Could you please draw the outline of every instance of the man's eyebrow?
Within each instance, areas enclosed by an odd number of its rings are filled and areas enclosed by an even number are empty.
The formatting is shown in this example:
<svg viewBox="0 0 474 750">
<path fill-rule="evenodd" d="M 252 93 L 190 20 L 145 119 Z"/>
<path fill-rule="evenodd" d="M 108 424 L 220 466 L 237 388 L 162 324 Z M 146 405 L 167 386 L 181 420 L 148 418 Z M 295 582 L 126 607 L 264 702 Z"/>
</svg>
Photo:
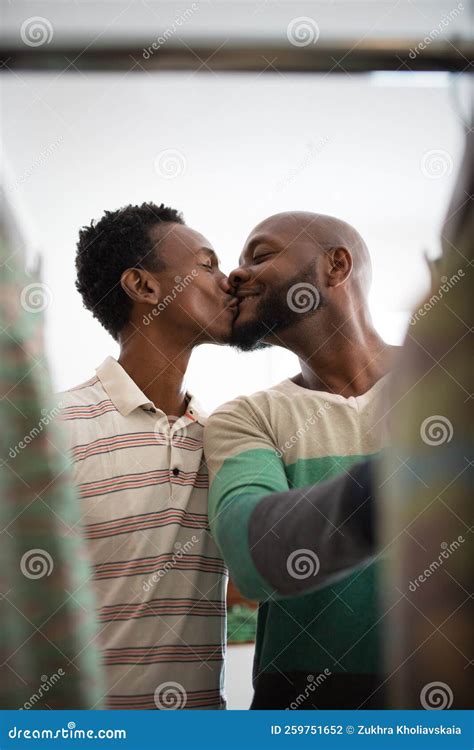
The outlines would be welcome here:
<svg viewBox="0 0 474 750">
<path fill-rule="evenodd" d="M 219 264 L 219 259 L 215 252 L 215 251 L 210 248 L 205 247 L 201 247 L 203 248 L 200 248 L 199 252 L 205 253 L 210 259 L 215 261 L 218 266 Z"/>
<path fill-rule="evenodd" d="M 245 258 L 245 256 L 251 256 L 258 245 L 270 242 L 267 235 L 262 234 L 254 237 L 249 243 L 245 249 L 242 253 L 239 259 L 239 264 L 241 265 Z"/>
<path fill-rule="evenodd" d="M 261 243 L 266 241 L 266 239 L 265 235 L 258 235 L 252 239 L 246 249 L 246 254 L 250 253 Z"/>
</svg>

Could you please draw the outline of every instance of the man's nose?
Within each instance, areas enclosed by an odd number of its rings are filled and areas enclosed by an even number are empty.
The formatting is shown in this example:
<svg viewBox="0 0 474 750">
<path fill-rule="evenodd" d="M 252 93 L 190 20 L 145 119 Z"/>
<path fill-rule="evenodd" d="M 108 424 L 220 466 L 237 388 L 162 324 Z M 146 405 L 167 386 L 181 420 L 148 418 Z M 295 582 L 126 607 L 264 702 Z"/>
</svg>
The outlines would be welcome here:
<svg viewBox="0 0 474 750">
<path fill-rule="evenodd" d="M 248 270 L 241 266 L 239 266 L 230 273 L 228 279 L 231 287 L 234 289 L 247 282 L 250 278 L 250 274 Z"/>
</svg>

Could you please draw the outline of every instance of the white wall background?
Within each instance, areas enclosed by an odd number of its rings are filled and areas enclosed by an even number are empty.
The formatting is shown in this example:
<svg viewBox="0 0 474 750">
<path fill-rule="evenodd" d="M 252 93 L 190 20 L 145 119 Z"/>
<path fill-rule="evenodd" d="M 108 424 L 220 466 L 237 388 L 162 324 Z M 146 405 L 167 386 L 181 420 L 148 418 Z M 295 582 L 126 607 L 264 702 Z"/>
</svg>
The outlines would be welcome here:
<svg viewBox="0 0 474 750">
<path fill-rule="evenodd" d="M 28 74 L 21 72 L 2 76 L 3 99 L 2 138 L 13 176 L 14 191 L 23 201 L 34 228 L 36 243 L 43 255 L 43 279 L 52 291 L 52 301 L 47 311 L 47 344 L 56 387 L 60 390 L 88 378 L 107 354 L 116 354 L 116 345 L 83 308 L 74 287 L 74 255 L 78 228 L 108 209 L 144 201 L 164 202 L 182 210 L 188 223 L 208 237 L 220 255 L 224 271 L 233 269 L 247 233 L 259 220 L 280 210 L 303 209 L 336 215 L 354 224 L 364 236 L 372 253 L 374 278 L 371 302 L 376 327 L 389 342 L 400 343 L 410 310 L 426 287 L 428 277 L 422 253 L 439 254 L 438 234 L 462 151 L 462 125 L 455 107 L 448 76 L 437 74 L 412 75 L 394 74 L 323 76 L 268 74 L 102 74 Z M 295 358 L 281 349 L 244 355 L 223 347 L 203 346 L 194 353 L 187 384 L 208 409 L 237 394 L 265 387 L 296 371 Z M 183 156 L 184 172 L 172 179 L 163 178 L 155 169 L 155 157 L 164 149 L 177 149 Z M 461 86 L 459 75 L 453 85 Z"/>
</svg>

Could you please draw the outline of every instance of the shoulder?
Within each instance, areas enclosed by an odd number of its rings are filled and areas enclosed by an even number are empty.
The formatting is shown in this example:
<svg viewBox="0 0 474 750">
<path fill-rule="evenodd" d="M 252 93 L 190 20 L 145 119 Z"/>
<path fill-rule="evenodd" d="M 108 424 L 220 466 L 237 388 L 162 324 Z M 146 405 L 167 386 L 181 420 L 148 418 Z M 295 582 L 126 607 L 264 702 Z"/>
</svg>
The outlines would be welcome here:
<svg viewBox="0 0 474 750">
<path fill-rule="evenodd" d="M 87 444 L 97 438 L 99 429 L 98 418 L 104 416 L 100 421 L 100 429 L 103 430 L 104 426 L 103 419 L 107 420 L 109 413 L 117 410 L 105 390 L 99 378 L 95 375 L 88 380 L 73 387 L 56 394 L 56 398 L 59 410 L 58 417 L 60 421 L 66 445 L 74 455 L 74 449 L 79 445 Z"/>
<path fill-rule="evenodd" d="M 89 379 L 61 392 L 57 393 L 57 397 L 65 401 L 80 401 L 96 386 L 100 385 L 100 380 L 96 374 Z"/>
<path fill-rule="evenodd" d="M 223 404 L 213 411 L 207 421 L 209 426 L 225 417 L 238 416 L 257 416 L 263 414 L 269 417 L 269 413 L 278 401 L 289 397 L 288 390 L 288 380 L 286 380 L 267 389 L 262 390 L 249 395 L 242 395 Z"/>
<path fill-rule="evenodd" d="M 73 387 L 56 394 L 56 399 L 60 409 L 62 419 L 66 421 L 73 418 L 93 416 L 98 416 L 103 410 L 113 406 L 99 378 L 96 374 L 88 380 Z"/>
<path fill-rule="evenodd" d="M 274 432 L 274 426 L 277 420 L 277 411 L 285 411 L 280 404 L 285 393 L 285 382 L 268 389 L 262 390 L 250 395 L 242 395 L 218 407 L 209 417 L 204 433 L 205 449 L 208 455 L 212 455 L 231 450 L 246 450 L 263 447 L 268 441 L 273 442 Z"/>
</svg>

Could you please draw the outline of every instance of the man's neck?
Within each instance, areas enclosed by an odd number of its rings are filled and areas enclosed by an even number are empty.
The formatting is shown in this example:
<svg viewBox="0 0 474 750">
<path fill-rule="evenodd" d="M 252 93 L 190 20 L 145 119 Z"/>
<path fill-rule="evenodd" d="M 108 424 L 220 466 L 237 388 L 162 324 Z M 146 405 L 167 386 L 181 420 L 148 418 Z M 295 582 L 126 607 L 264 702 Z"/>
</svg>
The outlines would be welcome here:
<svg viewBox="0 0 474 750">
<path fill-rule="evenodd" d="M 131 335 L 122 339 L 119 363 L 151 402 L 168 416 L 180 417 L 185 413 L 187 405 L 186 401 L 185 376 L 191 353 L 191 350 L 178 351 L 179 347 L 173 345 L 168 342 L 149 341 L 141 336 Z"/>
<path fill-rule="evenodd" d="M 301 344 L 296 352 L 299 358 L 301 373 L 294 378 L 295 383 L 311 390 L 319 390 L 339 394 L 346 397 L 362 395 L 372 388 L 374 384 L 391 370 L 397 348 L 386 344 L 372 327 L 363 330 L 354 328 L 349 331 L 346 326 L 346 331 L 336 330 L 323 342 L 318 331 L 318 338 L 307 337 Z"/>
</svg>

